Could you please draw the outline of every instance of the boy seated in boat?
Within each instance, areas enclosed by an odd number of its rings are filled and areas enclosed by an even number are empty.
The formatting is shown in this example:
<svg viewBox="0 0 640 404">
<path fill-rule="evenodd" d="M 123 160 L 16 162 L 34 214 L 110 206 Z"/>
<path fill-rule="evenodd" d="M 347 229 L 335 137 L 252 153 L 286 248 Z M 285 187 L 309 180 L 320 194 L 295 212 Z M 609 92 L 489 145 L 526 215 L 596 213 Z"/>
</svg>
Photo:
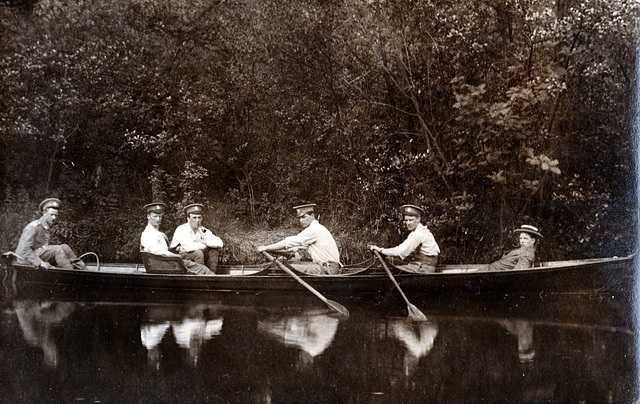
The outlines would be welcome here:
<svg viewBox="0 0 640 404">
<path fill-rule="evenodd" d="M 515 269 L 527 269 L 533 267 L 535 260 L 535 248 L 537 244 L 537 240 L 543 238 L 536 227 L 529 225 L 522 225 L 520 228 L 515 230 L 514 233 L 519 234 L 519 238 L 520 248 L 515 249 L 502 256 L 500 259 L 488 265 L 488 271 L 499 271 Z"/>
<path fill-rule="evenodd" d="M 306 204 L 293 207 L 303 229 L 298 235 L 288 237 L 276 243 L 264 246 L 258 246 L 258 251 L 276 252 L 284 250 L 293 250 L 301 248 L 306 248 L 313 262 L 300 261 L 296 263 L 292 263 L 291 266 L 304 273 L 320 275 L 331 275 L 338 274 L 341 266 L 339 251 L 336 242 L 328 229 L 319 223 L 315 216 L 315 209 L 316 204 Z"/>
<path fill-rule="evenodd" d="M 403 223 L 405 228 L 411 232 L 403 243 L 393 248 L 382 248 L 375 245 L 369 245 L 369 250 L 376 251 L 386 256 L 397 257 L 403 260 L 413 254 L 413 258 L 408 262 L 394 266 L 410 272 L 419 273 L 431 273 L 435 272 L 440 249 L 433 235 L 427 227 L 421 224 L 421 219 L 424 215 L 424 210 L 416 205 L 407 204 L 401 207 L 403 214 Z"/>
<path fill-rule="evenodd" d="M 148 223 L 140 238 L 142 250 L 153 254 L 171 257 L 180 257 L 180 255 L 169 251 L 169 242 L 167 236 L 163 233 L 159 231 L 159 226 L 161 222 L 166 205 L 163 203 L 153 203 L 143 206 L 147 214 Z M 184 264 L 188 271 L 200 275 L 210 275 L 215 274 L 204 265 L 188 260 L 183 260 Z"/>
<path fill-rule="evenodd" d="M 56 198 L 48 198 L 41 202 L 38 209 L 43 212 L 41 218 L 31 222 L 24 229 L 20 238 L 16 252 L 20 264 L 28 264 L 45 269 L 49 269 L 53 268 L 53 264 L 58 267 L 65 269 L 87 269 L 84 263 L 78 259 L 73 251 L 67 244 L 55 245 L 50 245 L 51 227 L 57 219 L 58 213 L 62 202 Z"/>
</svg>

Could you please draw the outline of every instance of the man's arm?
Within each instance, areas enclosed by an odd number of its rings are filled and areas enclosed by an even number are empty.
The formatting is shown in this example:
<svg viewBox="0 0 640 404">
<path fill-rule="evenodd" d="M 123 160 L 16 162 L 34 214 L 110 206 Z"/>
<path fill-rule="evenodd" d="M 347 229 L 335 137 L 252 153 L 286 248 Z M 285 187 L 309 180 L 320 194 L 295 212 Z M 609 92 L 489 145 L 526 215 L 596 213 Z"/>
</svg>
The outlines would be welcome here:
<svg viewBox="0 0 640 404">
<path fill-rule="evenodd" d="M 144 231 L 141 236 L 141 244 L 144 250 L 151 253 L 166 256 L 179 256 L 179 254 L 172 253 L 168 250 L 168 246 L 162 233 L 158 232 L 152 232 Z"/>
<path fill-rule="evenodd" d="M 285 240 L 282 240 L 278 242 L 273 244 L 267 245 L 262 245 L 257 247 L 257 248 L 259 252 L 268 251 L 277 251 L 286 249 L 287 245 Z"/>
<path fill-rule="evenodd" d="M 196 250 L 205 248 L 207 245 L 192 240 L 190 234 L 189 235 L 190 230 L 187 226 L 181 225 L 176 228 L 174 233 L 173 238 L 170 245 L 172 249 L 180 245 L 179 251 L 184 253 L 187 252 L 191 252 Z"/>
<path fill-rule="evenodd" d="M 37 225 L 32 222 L 25 227 L 20 238 L 17 249 L 16 250 L 16 254 L 25 259 L 29 263 L 35 267 L 50 267 L 50 265 L 41 259 L 35 252 L 33 248 L 35 241 L 36 231 Z"/>
<path fill-rule="evenodd" d="M 393 248 L 385 248 L 378 250 L 383 254 L 389 256 L 399 257 L 400 259 L 404 259 L 408 256 L 420 245 L 420 241 L 415 231 L 412 231 L 409 235 L 405 241 L 399 245 Z"/>
<path fill-rule="evenodd" d="M 202 227 L 202 231 L 205 239 L 206 245 L 207 247 L 214 248 L 221 248 L 223 247 L 223 243 L 222 239 L 212 233 L 209 229 Z"/>
</svg>

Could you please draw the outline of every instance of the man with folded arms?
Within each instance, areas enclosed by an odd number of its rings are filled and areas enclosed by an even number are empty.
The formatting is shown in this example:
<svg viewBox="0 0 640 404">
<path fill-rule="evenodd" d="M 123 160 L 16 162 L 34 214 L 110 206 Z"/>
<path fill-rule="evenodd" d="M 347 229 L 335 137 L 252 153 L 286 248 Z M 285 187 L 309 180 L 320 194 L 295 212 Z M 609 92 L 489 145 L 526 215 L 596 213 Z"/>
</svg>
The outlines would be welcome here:
<svg viewBox="0 0 640 404">
<path fill-rule="evenodd" d="M 215 273 L 217 267 L 220 249 L 223 247 L 223 241 L 202 225 L 203 221 L 204 205 L 195 203 L 185 206 L 184 211 L 187 217 L 187 222 L 177 227 L 174 233 L 172 241 L 170 246 L 170 250 L 177 250 L 183 259 L 187 259 L 206 266 Z"/>
</svg>

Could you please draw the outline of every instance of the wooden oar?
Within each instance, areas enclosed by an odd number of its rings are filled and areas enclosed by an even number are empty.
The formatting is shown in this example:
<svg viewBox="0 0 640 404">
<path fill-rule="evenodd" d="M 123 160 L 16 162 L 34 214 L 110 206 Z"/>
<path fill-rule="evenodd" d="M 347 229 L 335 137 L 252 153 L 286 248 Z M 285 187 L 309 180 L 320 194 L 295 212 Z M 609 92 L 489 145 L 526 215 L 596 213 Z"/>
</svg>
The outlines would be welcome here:
<svg viewBox="0 0 640 404">
<path fill-rule="evenodd" d="M 328 306 L 332 309 L 342 314 L 342 315 L 349 316 L 349 311 L 345 307 L 334 301 L 330 300 L 326 298 L 319 292 L 310 285 L 296 274 L 279 261 L 278 262 L 275 258 L 265 251 L 261 252 L 271 261 L 276 263 L 279 267 L 281 269 L 293 278 L 310 291 L 320 299 Z"/>
<path fill-rule="evenodd" d="M 414 305 L 410 303 L 408 299 L 393 276 L 386 263 L 382 257 L 379 252 L 374 250 L 374 253 L 377 257 L 386 272 L 407 304 L 408 314 L 409 318 L 416 321 L 426 321 L 427 317 Z"/>
</svg>

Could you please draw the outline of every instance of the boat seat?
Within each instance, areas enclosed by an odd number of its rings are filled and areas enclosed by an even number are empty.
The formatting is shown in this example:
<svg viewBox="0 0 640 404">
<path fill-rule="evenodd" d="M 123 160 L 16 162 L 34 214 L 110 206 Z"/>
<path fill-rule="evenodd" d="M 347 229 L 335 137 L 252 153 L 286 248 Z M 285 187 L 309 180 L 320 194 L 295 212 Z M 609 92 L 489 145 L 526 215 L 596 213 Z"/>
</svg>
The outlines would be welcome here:
<svg viewBox="0 0 640 404">
<path fill-rule="evenodd" d="M 164 256 L 142 251 L 139 253 L 141 254 L 144 266 L 147 273 L 162 274 L 188 274 L 188 272 L 181 257 L 176 257 Z"/>
</svg>

